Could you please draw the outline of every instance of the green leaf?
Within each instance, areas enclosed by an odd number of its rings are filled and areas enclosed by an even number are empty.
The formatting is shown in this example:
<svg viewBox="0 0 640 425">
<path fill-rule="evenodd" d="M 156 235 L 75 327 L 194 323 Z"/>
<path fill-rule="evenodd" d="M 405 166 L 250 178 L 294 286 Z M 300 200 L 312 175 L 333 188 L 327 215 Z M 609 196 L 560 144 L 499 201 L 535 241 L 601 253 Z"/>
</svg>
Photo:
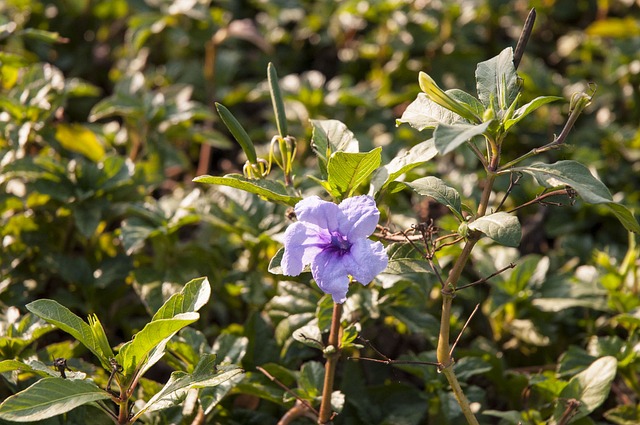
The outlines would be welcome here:
<svg viewBox="0 0 640 425">
<path fill-rule="evenodd" d="M 345 124 L 337 120 L 310 120 L 313 129 L 312 133 L 311 144 L 312 149 L 319 159 L 322 176 L 326 178 L 328 161 L 331 154 L 338 151 L 355 153 L 359 152 L 359 144 L 353 133 L 349 130 Z"/>
<path fill-rule="evenodd" d="M 289 195 L 285 186 L 279 182 L 268 180 L 250 180 L 238 174 L 231 174 L 221 177 L 205 175 L 194 178 L 194 182 L 227 186 L 243 190 L 250 193 L 256 194 L 269 201 L 274 202 L 278 202 L 289 206 L 293 206 L 302 199 L 301 197 Z"/>
<path fill-rule="evenodd" d="M 53 378 L 43 378 L 19 393 L 9 397 L 0 406 L 0 419 L 18 422 L 30 422 L 43 420 L 69 411 L 81 405 L 100 400 L 111 399 L 110 395 L 90 381 Z"/>
<path fill-rule="evenodd" d="M 379 147 L 367 153 L 360 153 L 334 152 L 330 157 L 328 163 L 328 181 L 331 187 L 337 191 L 344 197 L 351 197 L 355 191 L 378 167 L 381 161 L 381 148 Z"/>
<path fill-rule="evenodd" d="M 436 156 L 438 152 L 435 146 L 434 138 L 429 139 L 414 146 L 407 151 L 402 151 L 393 159 L 387 164 L 377 169 L 373 175 L 371 181 L 369 194 L 373 196 L 381 190 L 385 188 L 389 183 L 395 180 L 403 174 L 418 166 L 422 165 Z"/>
<path fill-rule="evenodd" d="M 574 376 L 560 394 L 559 400 L 564 400 L 574 399 L 580 402 L 577 411 L 571 420 L 574 421 L 588 415 L 601 405 L 606 400 L 617 371 L 617 360 L 613 356 L 600 357 L 595 361 L 585 370 Z M 553 417 L 556 422 L 562 415 L 566 407 L 564 402 L 560 401 L 556 406 Z"/>
<path fill-rule="evenodd" d="M 423 72 L 419 72 L 419 84 L 424 93 L 433 101 L 442 107 L 447 109 L 464 118 L 470 122 L 479 123 L 482 121 L 478 116 L 474 110 L 476 105 L 472 108 L 470 104 L 466 101 L 460 101 L 449 94 L 451 92 L 444 92 L 429 75 Z M 462 90 L 456 90 L 455 93 L 459 95 Z M 466 100 L 471 96 L 469 95 Z"/>
<path fill-rule="evenodd" d="M 68 309 L 55 301 L 47 299 L 40 299 L 25 305 L 28 310 L 46 321 L 55 325 L 75 338 L 89 349 L 93 354 L 97 356 L 103 366 L 108 369 L 109 367 L 109 359 L 113 354 L 110 348 L 108 352 L 104 351 L 104 342 L 96 339 L 93 328 Z"/>
<path fill-rule="evenodd" d="M 613 202 L 613 200 L 609 191 L 606 187 L 600 180 L 596 179 L 584 165 L 575 161 L 565 160 L 551 164 L 537 163 L 527 166 L 514 168 L 512 171 L 518 171 L 530 174 L 535 178 L 540 185 L 550 188 L 567 185 L 574 189 L 586 202 L 596 204 Z"/>
<path fill-rule="evenodd" d="M 320 395 L 324 379 L 324 367 L 321 362 L 313 361 L 309 361 L 302 365 L 298 379 L 299 390 L 303 391 L 307 398 L 312 399 Z"/>
<path fill-rule="evenodd" d="M 449 186 L 443 181 L 437 177 L 429 176 L 427 177 L 421 178 L 405 184 L 421 195 L 431 197 L 439 203 L 445 206 L 454 213 L 459 220 L 463 220 L 461 209 L 461 201 L 459 193 L 453 188 Z"/>
<path fill-rule="evenodd" d="M 132 340 L 122 345 L 115 361 L 124 368 L 122 372 L 128 378 L 132 376 L 136 369 L 141 368 L 147 360 L 148 356 L 157 345 L 170 338 L 181 329 L 196 321 L 199 317 L 198 313 L 192 312 L 178 314 L 170 319 L 158 319 L 146 324 L 144 328 L 134 336 Z"/>
<path fill-rule="evenodd" d="M 100 351 L 105 354 L 109 358 L 115 357 L 110 345 L 103 327 L 97 316 L 94 314 L 89 314 L 88 319 L 89 325 L 92 331 L 96 344 L 100 347 Z"/>
<path fill-rule="evenodd" d="M 154 315 L 152 320 L 165 319 L 169 319 L 174 317 L 178 314 L 198 311 L 204 305 L 208 302 L 211 292 L 211 287 L 207 278 L 203 277 L 194 279 L 185 284 L 184 288 L 178 293 L 172 295 Z"/>
<path fill-rule="evenodd" d="M 469 224 L 469 229 L 479 231 L 486 235 L 495 241 L 506 246 L 516 247 L 520 244 L 521 236 L 521 227 L 517 217 L 513 215 L 503 212 L 498 212 L 493 214 L 487 215 L 479 218 Z"/>
<path fill-rule="evenodd" d="M 141 116 L 144 108 L 141 98 L 133 96 L 117 93 L 100 101 L 94 105 L 90 112 L 88 119 L 89 122 L 94 122 L 101 119 L 113 116 L 118 116 L 135 118 Z"/>
<path fill-rule="evenodd" d="M 223 105 L 219 103 L 215 103 L 216 108 L 223 122 L 240 145 L 251 164 L 257 164 L 257 156 L 254 144 L 246 131 L 229 110 Z"/>
<path fill-rule="evenodd" d="M 278 81 L 277 73 L 274 65 L 270 62 L 268 65 L 268 80 L 271 98 L 278 130 L 281 137 L 284 137 L 288 135 L 288 129 L 283 100 Z"/>
<path fill-rule="evenodd" d="M 605 204 L 627 230 L 635 233 L 640 235 L 640 225 L 637 220 L 629 209 L 622 205 L 613 202 Z"/>
<path fill-rule="evenodd" d="M 216 356 L 212 354 L 206 354 L 201 357 L 200 361 L 191 374 L 180 371 L 176 371 L 172 373 L 168 381 L 160 392 L 156 393 L 140 411 L 136 413 L 136 418 L 145 413 L 156 411 L 177 405 L 184 401 L 188 391 L 195 388 L 215 387 L 245 372 L 242 369 L 235 367 L 218 371 L 215 365 Z"/>
<path fill-rule="evenodd" d="M 295 330 L 292 335 L 293 339 L 303 344 L 316 349 L 323 350 L 324 346 L 321 332 L 318 326 L 314 324 L 309 324 Z"/>
<path fill-rule="evenodd" d="M 461 116 L 439 105 L 423 93 L 419 93 L 417 97 L 405 110 L 400 118 L 396 120 L 396 126 L 402 123 L 406 123 L 419 131 L 430 128 L 434 128 L 440 124 L 453 124 L 464 120 Z"/>
<path fill-rule="evenodd" d="M 576 191 L 584 201 L 593 204 L 604 204 L 618 219 L 626 229 L 635 233 L 640 233 L 640 225 L 637 220 L 627 208 L 614 202 L 612 197 L 608 189 L 601 181 L 594 177 L 584 165 L 575 161 L 565 160 L 550 164 L 536 163 L 529 166 L 520 167 L 516 167 L 510 170 L 523 172 L 532 175 L 537 181 L 541 185 L 549 188 L 567 185 Z"/>
<path fill-rule="evenodd" d="M 563 99 L 562 97 L 552 96 L 540 96 L 528 103 L 517 109 L 514 113 L 512 118 L 508 119 L 504 122 L 504 130 L 507 131 L 514 125 L 531 113 L 540 107 L 546 104 Z"/>
<path fill-rule="evenodd" d="M 492 123 L 492 121 L 488 121 L 478 125 L 464 124 L 447 125 L 443 124 L 438 125 L 435 130 L 434 133 L 435 146 L 439 153 L 443 155 L 452 151 L 472 138 L 483 134 Z"/>
<path fill-rule="evenodd" d="M 487 107 L 491 106 L 491 98 L 495 99 L 502 110 L 506 110 L 512 103 L 515 99 L 519 91 L 518 82 L 518 76 L 513 61 L 513 51 L 510 46 L 502 51 L 499 55 L 486 61 L 478 63 L 476 70 L 476 84 L 478 96 L 483 105 Z"/>
<path fill-rule="evenodd" d="M 28 372 L 39 373 L 34 368 L 27 364 L 17 360 L 4 360 L 0 362 L 0 373 L 10 372 L 15 370 L 19 370 L 24 372 Z"/>
<path fill-rule="evenodd" d="M 383 272 L 384 273 L 398 275 L 405 275 L 409 273 L 434 273 L 427 261 L 413 258 L 393 258 L 389 260 L 387 267 Z"/>
<path fill-rule="evenodd" d="M 58 124 L 56 127 L 55 139 L 66 149 L 83 155 L 93 161 L 97 162 L 103 159 L 105 155 L 105 150 L 95 134 L 91 130 L 80 124 Z"/>
<path fill-rule="evenodd" d="M 59 35 L 59 33 L 33 28 L 26 28 L 19 31 L 16 35 L 22 35 L 34 39 L 48 43 L 65 43 L 69 41 L 68 39 Z"/>
<path fill-rule="evenodd" d="M 281 247 L 276 253 L 270 261 L 268 268 L 269 273 L 276 274 L 283 274 L 281 266 L 281 262 L 284 254 L 284 247 Z"/>
<path fill-rule="evenodd" d="M 640 403 L 635 405 L 620 405 L 609 410 L 602 415 L 610 422 L 617 425 L 637 425 L 640 421 Z"/>
</svg>

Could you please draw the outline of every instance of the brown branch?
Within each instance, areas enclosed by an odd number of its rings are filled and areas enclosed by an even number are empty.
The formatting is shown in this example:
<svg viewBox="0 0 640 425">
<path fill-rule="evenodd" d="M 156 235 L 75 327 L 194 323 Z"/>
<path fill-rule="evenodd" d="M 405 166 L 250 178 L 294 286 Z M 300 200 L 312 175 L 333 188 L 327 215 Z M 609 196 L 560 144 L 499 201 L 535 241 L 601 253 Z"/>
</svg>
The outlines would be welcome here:
<svg viewBox="0 0 640 425">
<path fill-rule="evenodd" d="M 256 369 L 265 375 L 269 380 L 273 382 L 286 392 L 295 397 L 298 402 L 306 406 L 307 409 L 312 412 L 317 416 L 319 412 L 311 406 L 307 401 L 301 398 L 292 390 L 263 368 L 257 365 Z"/>
<path fill-rule="evenodd" d="M 457 287 L 456 291 L 460 290 L 487 282 L 490 279 L 500 274 L 509 269 L 515 268 L 516 265 L 514 263 L 510 263 L 510 264 L 501 269 L 486 277 L 471 283 Z"/>
<path fill-rule="evenodd" d="M 468 326 L 471 320 L 477 311 L 479 307 L 480 304 L 476 304 L 476 305 L 474 309 L 469 317 L 463 326 L 463 327 L 458 336 L 452 345 L 450 349 L 450 353 L 449 354 L 451 358 L 452 356 L 456 346 L 460 339 L 462 335 Z"/>
</svg>

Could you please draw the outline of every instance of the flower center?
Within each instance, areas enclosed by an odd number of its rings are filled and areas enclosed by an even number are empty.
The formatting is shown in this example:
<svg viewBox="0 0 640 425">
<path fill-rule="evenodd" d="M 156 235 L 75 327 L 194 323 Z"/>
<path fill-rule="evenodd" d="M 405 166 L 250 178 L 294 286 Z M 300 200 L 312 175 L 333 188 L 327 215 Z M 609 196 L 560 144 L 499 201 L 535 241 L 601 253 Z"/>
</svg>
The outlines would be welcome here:
<svg viewBox="0 0 640 425">
<path fill-rule="evenodd" d="M 336 252 L 340 255 L 343 255 L 349 252 L 352 244 L 343 236 L 338 233 L 331 233 L 331 246 L 335 252 Z"/>
</svg>

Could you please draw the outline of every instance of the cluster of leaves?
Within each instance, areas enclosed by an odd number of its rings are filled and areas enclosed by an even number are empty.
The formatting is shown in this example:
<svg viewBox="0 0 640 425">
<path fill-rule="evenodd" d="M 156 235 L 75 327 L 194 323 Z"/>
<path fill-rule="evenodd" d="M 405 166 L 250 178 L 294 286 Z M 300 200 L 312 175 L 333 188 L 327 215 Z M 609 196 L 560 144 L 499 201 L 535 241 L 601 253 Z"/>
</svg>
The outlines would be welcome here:
<svg viewBox="0 0 640 425">
<path fill-rule="evenodd" d="M 148 423 L 189 422 L 201 412 L 221 423 L 267 423 L 282 415 L 296 400 L 278 382 L 309 403 L 317 403 L 322 385 L 322 336 L 329 327 L 332 303 L 314 287 L 274 277 L 278 236 L 286 224 L 284 205 L 272 205 L 236 189 L 243 189 L 288 206 L 320 186 L 335 200 L 368 190 L 378 198 L 384 215 L 400 228 L 439 215 L 428 197 L 452 211 L 436 220 L 439 228 L 461 234 L 473 208 L 475 171 L 479 158 L 461 150 L 431 162 L 495 125 L 483 115 L 492 108 L 515 160 L 558 131 L 560 105 L 540 107 L 554 96 L 570 98 L 575 82 L 597 81 L 597 96 L 572 131 L 573 150 L 552 151 L 546 165 L 520 164 L 509 171 L 531 174 L 543 186 L 569 185 L 594 206 L 538 207 L 520 210 L 506 226 L 500 211 L 469 224 L 468 231 L 480 231 L 506 247 L 482 241 L 464 278 L 471 283 L 517 261 L 518 267 L 459 293 L 451 328 L 459 331 L 477 301 L 482 305 L 458 346 L 456 370 L 470 400 L 480 403 L 488 423 L 539 423 L 548 418 L 560 421 L 570 405 L 575 423 L 637 423 L 638 367 L 638 248 L 617 223 L 594 213 L 611 208 L 629 228 L 634 224 L 614 200 L 638 209 L 638 83 L 636 22 L 615 2 L 587 11 L 559 2 L 536 4 L 539 21 L 520 68 L 522 102 L 476 93 L 468 70 L 513 42 L 522 17 L 515 2 L 451 2 L 422 9 L 419 3 L 318 1 L 310 8 L 303 2 L 171 2 L 9 2 L 0 6 L 0 228 L 2 239 L 0 294 L 2 317 L 0 399 L 28 389 L 26 396 L 74 391 L 83 407 L 70 411 L 58 401 L 24 416 L 22 400 L 9 397 L 1 420 L 35 419 L 66 411 L 60 423 L 96 423 L 95 404 L 109 411 L 111 358 L 120 366 L 111 383 L 134 389 L 132 417 Z M 439 282 L 412 247 L 400 243 L 390 247 L 390 269 L 372 286 L 352 292 L 344 309 L 342 346 L 347 356 L 386 356 L 404 362 L 434 360 L 440 306 L 431 294 Z M 340 423 L 460 423 L 461 417 L 452 395 L 435 367 L 407 364 L 387 365 L 350 359 L 339 370 L 340 393 L 332 400 Z M 248 131 L 237 140 L 276 140 L 244 152 L 259 173 L 259 157 L 271 146 L 281 179 L 251 180 L 237 174 L 199 179 L 232 188 L 193 186 L 191 178 L 212 166 L 217 174 L 241 168 L 226 133 L 224 105 L 214 114 L 213 99 L 226 105 Z M 420 122 L 420 114 L 430 107 L 416 85 L 417 71 L 427 71 L 431 81 L 465 90 L 442 91 L 471 109 L 470 121 Z M 207 275 L 214 295 L 185 321 L 156 317 L 170 298 Z M 148 328 L 171 322 L 177 327 L 158 336 L 164 343 L 152 353 L 127 350 Z M 264 73 L 270 60 L 277 64 L 286 114 L 272 111 L 268 97 L 278 87 Z M 540 187 L 525 179 L 510 191 L 511 209 L 540 195 Z M 220 363 L 240 365 L 247 373 L 192 396 L 195 387 L 215 385 L 232 376 L 210 374 Z M 65 357 L 71 370 L 64 381 L 52 363 Z M 420 130 L 437 127 L 430 139 L 406 126 L 395 127 L 397 118 Z M 456 247 L 443 247 L 440 262 L 444 265 L 459 252 Z M 205 144 L 213 147 L 215 156 L 201 165 Z M 505 177 L 495 190 L 500 196 L 509 191 Z M 320 168 L 306 168 L 312 150 Z M 593 176 L 593 171 L 615 192 L 613 197 Z M 286 177 L 307 175 L 315 178 L 287 183 Z M 299 159 L 292 170 L 285 165 L 296 153 Z M 88 324 L 61 305 L 90 318 Z M 285 138 L 291 133 L 299 136 L 296 146 Z M 72 335 L 70 340 L 48 323 Z M 520 230 L 525 241 L 517 251 Z M 487 73 L 484 83 L 496 87 Z M 360 332 L 370 343 L 355 339 Z"/>
</svg>

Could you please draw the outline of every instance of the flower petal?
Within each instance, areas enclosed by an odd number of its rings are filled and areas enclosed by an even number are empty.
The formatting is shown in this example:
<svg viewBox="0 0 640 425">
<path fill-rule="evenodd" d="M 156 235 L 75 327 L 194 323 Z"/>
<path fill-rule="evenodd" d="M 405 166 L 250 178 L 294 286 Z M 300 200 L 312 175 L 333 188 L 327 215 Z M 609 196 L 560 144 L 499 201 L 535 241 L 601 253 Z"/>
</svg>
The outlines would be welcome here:
<svg viewBox="0 0 640 425">
<path fill-rule="evenodd" d="M 388 264 L 388 257 L 383 245 L 379 242 L 375 242 L 368 239 L 357 239 L 351 246 L 350 252 L 342 257 L 344 266 L 347 272 L 356 280 L 365 286 L 372 281 L 378 274 L 385 270 Z"/>
<path fill-rule="evenodd" d="M 323 238 L 323 231 L 315 226 L 300 222 L 296 222 L 287 228 L 284 235 L 284 251 L 281 263 L 283 274 L 290 276 L 296 276 L 300 274 L 306 264 L 310 264 L 312 259 L 322 251 L 322 247 L 326 245 L 325 238 Z"/>
<path fill-rule="evenodd" d="M 340 257 L 330 250 L 324 250 L 315 257 L 311 263 L 311 270 L 313 276 L 321 290 L 331 295 L 335 303 L 343 303 L 346 299 L 346 295 L 348 291 L 349 283 L 348 275 L 342 260 L 345 256 Z"/>
<path fill-rule="evenodd" d="M 312 196 L 302 200 L 296 204 L 295 211 L 297 218 L 300 221 L 314 224 L 321 228 L 327 229 L 330 231 L 338 230 L 339 216 L 342 215 L 337 205 L 331 202 L 321 200 L 318 196 Z"/>
<path fill-rule="evenodd" d="M 371 235 L 374 231 L 378 222 L 380 214 L 374 199 L 370 196 L 364 195 L 346 198 L 340 203 L 338 207 L 347 218 L 347 222 L 340 221 L 340 233 L 346 236 L 352 243 L 354 239 L 361 238 L 365 238 Z"/>
</svg>

